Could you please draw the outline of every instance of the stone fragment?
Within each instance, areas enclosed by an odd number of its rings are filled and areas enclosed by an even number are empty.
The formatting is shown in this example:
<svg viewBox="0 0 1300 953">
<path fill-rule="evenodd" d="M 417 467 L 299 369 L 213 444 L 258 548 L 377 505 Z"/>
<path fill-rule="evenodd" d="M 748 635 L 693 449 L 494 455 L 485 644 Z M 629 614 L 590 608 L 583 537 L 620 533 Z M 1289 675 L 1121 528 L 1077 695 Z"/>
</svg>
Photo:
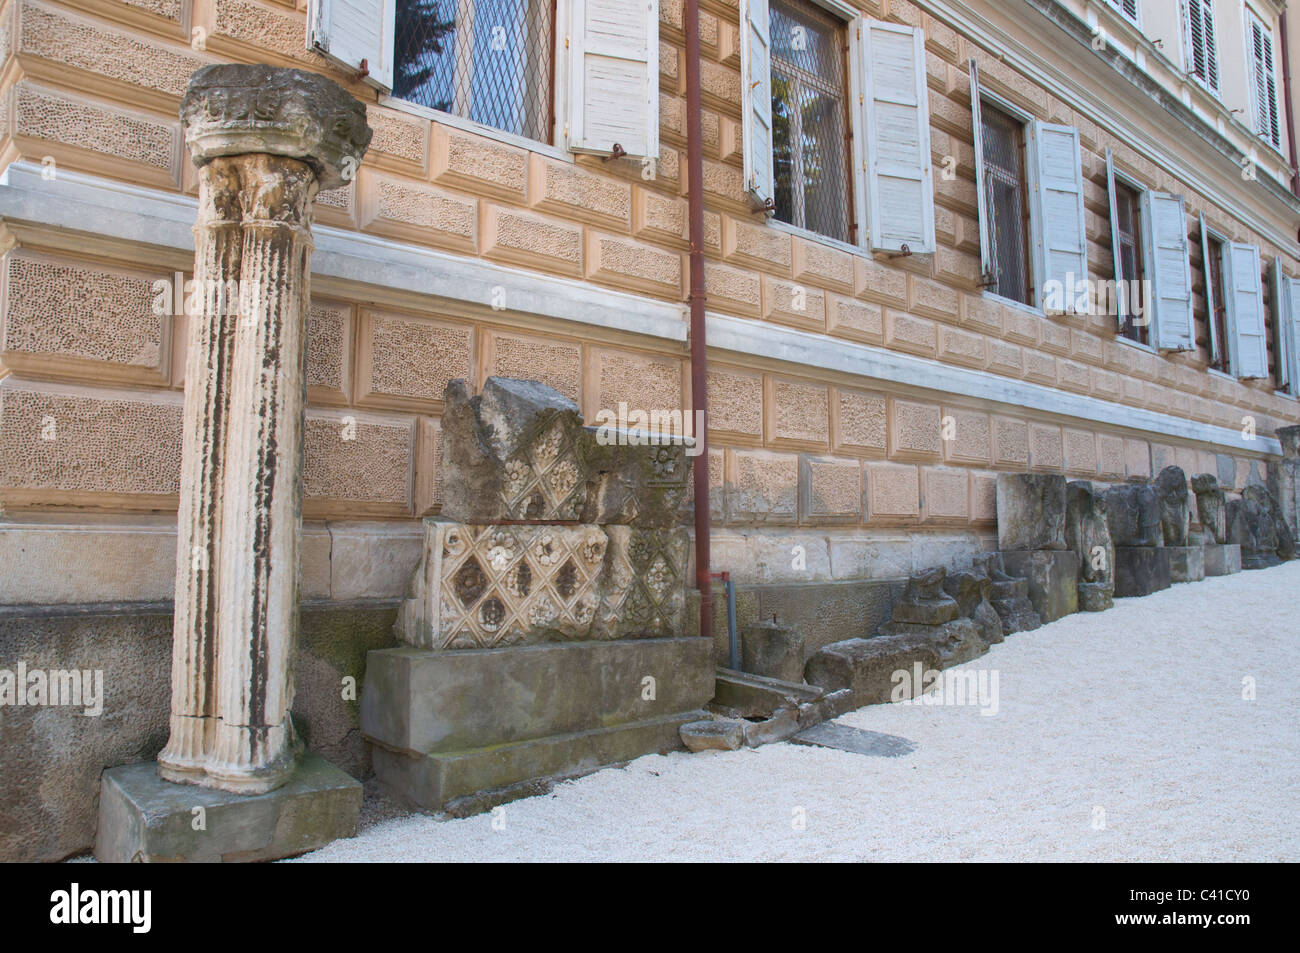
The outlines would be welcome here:
<svg viewBox="0 0 1300 953">
<path fill-rule="evenodd" d="M 794 707 L 777 710 L 772 717 L 759 722 L 747 721 L 743 723 L 743 734 L 744 744 L 749 747 L 756 747 L 766 744 L 777 743 L 788 740 L 800 730 L 799 709 Z"/>
<path fill-rule="evenodd" d="M 959 614 L 957 602 L 942 590 L 947 571 L 941 566 L 910 577 L 901 599 L 893 608 L 892 621 L 899 623 L 923 625 L 939 625 L 956 619 Z"/>
<path fill-rule="evenodd" d="M 1232 500 L 1227 507 L 1228 536 L 1231 542 L 1241 545 L 1242 569 L 1251 570 L 1272 567 L 1295 557 L 1295 539 L 1282 517 L 1279 504 L 1263 486 L 1253 485 L 1245 489 L 1240 500 Z"/>
<path fill-rule="evenodd" d="M 1066 543 L 1079 560 L 1078 605 L 1081 611 L 1101 611 L 1113 607 L 1114 577 L 1114 550 L 1108 526 L 1105 501 L 1089 481 L 1071 481 L 1067 487 Z"/>
<path fill-rule="evenodd" d="M 1074 552 L 1049 550 L 1002 552 L 1003 563 L 1009 574 L 1027 578 L 1029 599 L 1042 623 L 1049 623 L 1078 611 L 1078 580 L 1081 562 Z"/>
<path fill-rule="evenodd" d="M 892 621 L 881 627 L 880 637 L 914 637 L 926 639 L 939 654 L 941 669 L 969 661 L 987 652 L 989 644 L 980 637 L 980 630 L 971 619 L 957 618 L 938 625 L 927 625 Z"/>
<path fill-rule="evenodd" d="M 944 590 L 957 601 L 960 616 L 974 622 L 981 638 L 985 643 L 994 644 L 1004 641 L 1001 619 L 990 601 L 992 590 L 992 581 L 983 567 L 977 564 L 973 570 L 949 574 L 944 581 Z"/>
<path fill-rule="evenodd" d="M 984 569 L 990 580 L 990 602 L 1000 618 L 1004 635 L 1033 630 L 1041 626 L 1042 622 L 1028 597 L 1029 581 L 1024 578 L 1016 578 L 1007 574 L 1001 555 L 997 553 L 988 553 L 976 559 L 976 566 Z"/>
<path fill-rule="evenodd" d="M 1163 469 L 1156 478 L 1155 485 L 1159 500 L 1163 541 L 1164 546 L 1186 547 L 1188 543 L 1189 521 L 1188 492 L 1188 482 L 1184 471 L 1176 466 L 1170 466 Z"/>
<path fill-rule="evenodd" d="M 1278 502 L 1283 520 L 1296 538 L 1300 538 L 1300 424 L 1278 429 L 1274 434 L 1282 446 L 1282 457 L 1268 466 L 1268 489 Z"/>
<path fill-rule="evenodd" d="M 745 627 L 740 634 L 742 667 L 744 672 L 788 682 L 802 682 L 804 666 L 804 638 L 795 628 L 773 621 L 756 622 Z"/>
<path fill-rule="evenodd" d="M 1155 488 L 1146 484 L 1126 484 L 1109 487 L 1104 496 L 1110 535 L 1115 547 L 1157 547 L 1163 545 L 1163 531 L 1159 498 Z"/>
<path fill-rule="evenodd" d="M 679 730 L 682 741 L 689 750 L 696 753 L 708 750 L 734 751 L 739 749 L 745 745 L 744 727 L 746 722 L 729 719 L 718 719 L 690 722 L 682 725 Z"/>
<path fill-rule="evenodd" d="M 1197 474 L 1192 479 L 1192 489 L 1196 497 L 1198 519 L 1204 530 L 1216 544 L 1227 543 L 1226 503 L 1224 493 L 1215 474 Z"/>
<path fill-rule="evenodd" d="M 998 474 L 996 496 L 1000 551 L 1065 550 L 1065 538 L 1066 484 L 1064 476 L 1053 474 L 1004 474 Z"/>
<path fill-rule="evenodd" d="M 894 674 L 901 672 L 909 677 L 915 665 L 919 665 L 923 671 L 939 670 L 942 661 L 937 647 L 927 636 L 878 636 L 847 640 L 829 645 L 813 655 L 805 666 L 805 678 L 808 683 L 822 688 L 831 694 L 849 690 L 856 706 L 889 703 L 894 687 L 899 683 Z"/>
</svg>

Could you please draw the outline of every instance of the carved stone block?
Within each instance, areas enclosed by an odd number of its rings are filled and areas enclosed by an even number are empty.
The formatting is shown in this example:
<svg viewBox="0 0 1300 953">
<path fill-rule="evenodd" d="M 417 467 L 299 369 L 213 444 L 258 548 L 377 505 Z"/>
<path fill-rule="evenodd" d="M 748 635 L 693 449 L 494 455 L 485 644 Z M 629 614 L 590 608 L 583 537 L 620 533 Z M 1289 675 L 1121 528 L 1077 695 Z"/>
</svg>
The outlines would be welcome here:
<svg viewBox="0 0 1300 953">
<path fill-rule="evenodd" d="M 1005 551 L 1065 550 L 1066 482 L 1064 476 L 1049 474 L 998 474 L 996 500 L 999 541 L 999 550 Z"/>
</svg>

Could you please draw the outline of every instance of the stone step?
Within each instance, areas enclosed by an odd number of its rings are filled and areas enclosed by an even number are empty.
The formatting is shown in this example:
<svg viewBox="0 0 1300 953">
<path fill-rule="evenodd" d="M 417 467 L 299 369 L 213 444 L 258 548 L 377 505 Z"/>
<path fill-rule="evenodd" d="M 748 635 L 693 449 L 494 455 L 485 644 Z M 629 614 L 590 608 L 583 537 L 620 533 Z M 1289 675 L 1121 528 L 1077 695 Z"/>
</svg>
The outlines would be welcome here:
<svg viewBox="0 0 1300 953">
<path fill-rule="evenodd" d="M 460 815 L 480 811 L 510 800 L 542 793 L 560 780 L 580 776 L 652 753 L 666 753 L 684 748 L 679 732 L 681 725 L 708 717 L 703 710 L 694 710 L 612 727 L 557 735 L 468 750 L 412 755 L 376 746 L 373 753 L 376 775 L 400 797 L 416 808 L 433 812 L 446 811 Z"/>
<path fill-rule="evenodd" d="M 715 674 L 715 689 L 711 707 L 729 711 L 742 718 L 768 717 L 781 708 L 796 708 L 800 705 L 818 701 L 825 694 L 821 688 L 718 667 Z"/>
</svg>

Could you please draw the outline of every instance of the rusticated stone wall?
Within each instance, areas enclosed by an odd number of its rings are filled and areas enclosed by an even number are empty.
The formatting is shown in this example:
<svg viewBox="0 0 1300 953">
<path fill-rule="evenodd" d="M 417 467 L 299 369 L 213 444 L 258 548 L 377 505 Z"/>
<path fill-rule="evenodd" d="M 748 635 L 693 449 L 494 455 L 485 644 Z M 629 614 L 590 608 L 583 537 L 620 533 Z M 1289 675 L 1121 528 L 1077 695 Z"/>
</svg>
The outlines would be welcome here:
<svg viewBox="0 0 1300 953">
<path fill-rule="evenodd" d="M 648 180 L 639 162 L 581 157 L 568 162 L 380 105 L 374 92 L 304 49 L 305 4 L 282 0 L 100 0 L 76 9 L 47 0 L 9 0 L 0 7 L 0 163 L 19 159 L 177 193 L 195 194 L 197 185 L 180 136 L 177 108 L 189 72 L 215 61 L 266 62 L 324 71 L 365 101 L 374 139 L 355 182 L 317 196 L 317 223 L 672 302 L 684 301 L 686 249 L 684 47 L 681 0 L 660 2 L 660 158 Z M 701 0 L 706 274 L 711 311 L 891 350 L 1236 430 L 1249 415 L 1262 435 L 1297 418 L 1296 403 L 1272 392 L 1272 381 L 1242 382 L 1209 373 L 1199 234 L 1191 236 L 1199 351 L 1166 358 L 1118 342 L 1109 317 L 1048 318 L 980 294 L 967 59 L 975 57 L 988 87 L 1038 118 L 1077 125 L 1083 142 L 1089 260 L 1098 279 L 1112 275 L 1103 154 L 1113 148 L 1119 168 L 1157 188 L 1186 195 L 1189 229 L 1202 211 L 1217 231 L 1259 245 L 1266 261 L 1282 252 L 1238 219 L 1223 198 L 1199 194 L 1037 84 L 906 0 L 854 0 L 863 13 L 925 28 L 934 158 L 955 157 L 957 177 L 935 179 L 939 251 L 931 258 L 879 260 L 773 227 L 751 212 L 741 183 L 739 40 L 736 6 L 726 0 Z M 958 399 L 800 367 L 723 357 L 710 370 L 712 513 L 719 526 L 714 567 L 754 574 L 755 581 L 845 578 L 874 569 L 866 553 L 910 539 L 991 538 L 997 472 L 1053 472 L 1106 482 L 1148 478 L 1170 463 L 1219 476 L 1231 493 L 1268 477 L 1268 458 L 1060 418 L 1030 407 Z M 186 318 L 153 313 L 151 283 L 190 269 L 189 256 L 28 230 L 5 256 L 0 378 L 0 503 L 9 518 L 52 512 L 72 525 L 92 510 L 134 527 L 144 513 L 174 512 Z M 500 320 L 489 311 L 318 280 L 308 322 L 305 518 L 311 521 L 371 521 L 377 530 L 440 512 L 442 391 L 448 379 L 465 378 L 476 389 L 492 375 L 536 378 L 576 401 L 587 419 L 616 406 L 673 409 L 689 401 L 685 346 L 543 319 Z M 804 545 L 812 570 L 791 570 L 790 546 Z"/>
</svg>

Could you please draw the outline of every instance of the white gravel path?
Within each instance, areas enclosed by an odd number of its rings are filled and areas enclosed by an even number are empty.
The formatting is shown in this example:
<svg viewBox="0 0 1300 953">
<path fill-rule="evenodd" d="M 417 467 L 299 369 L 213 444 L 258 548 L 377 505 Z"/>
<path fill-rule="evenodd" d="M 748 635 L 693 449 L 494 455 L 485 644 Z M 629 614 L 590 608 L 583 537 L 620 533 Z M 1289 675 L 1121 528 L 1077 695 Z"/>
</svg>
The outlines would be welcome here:
<svg viewBox="0 0 1300 953">
<path fill-rule="evenodd" d="M 1121 600 L 1106 614 L 1079 614 L 1009 640 L 963 668 L 997 670 L 1000 711 L 990 718 L 974 707 L 873 706 L 845 715 L 841 724 L 903 736 L 918 744 L 916 752 L 892 760 L 785 743 L 739 752 L 651 756 L 559 786 L 553 793 L 506 805 L 494 829 L 491 814 L 453 821 L 408 814 L 299 859 L 303 861 L 774 861 L 839 860 L 1300 861 L 1300 569 L 1300 562 L 1179 587 L 1142 599 Z M 1243 700 L 1243 677 L 1255 679 L 1257 699 Z M 804 829 L 796 829 L 797 808 L 807 817 Z"/>
</svg>

